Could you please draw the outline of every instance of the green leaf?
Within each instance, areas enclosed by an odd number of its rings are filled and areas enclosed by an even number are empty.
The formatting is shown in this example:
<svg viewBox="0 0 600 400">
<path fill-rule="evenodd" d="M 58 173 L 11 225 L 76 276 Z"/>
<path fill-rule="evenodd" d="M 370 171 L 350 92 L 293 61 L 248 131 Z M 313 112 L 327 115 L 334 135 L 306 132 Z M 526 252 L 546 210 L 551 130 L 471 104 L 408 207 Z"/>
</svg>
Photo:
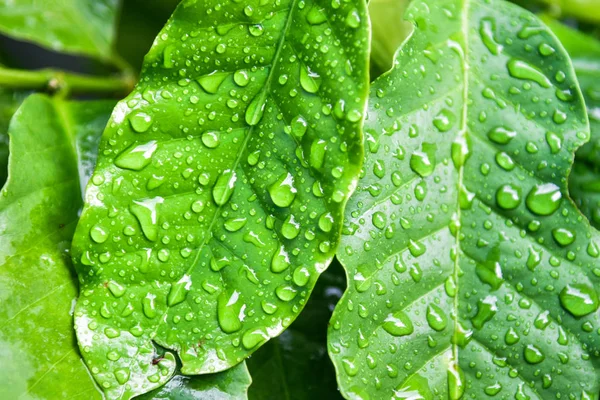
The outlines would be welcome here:
<svg viewBox="0 0 600 400">
<path fill-rule="evenodd" d="M 279 335 L 298 315 L 318 277 L 331 261 L 338 243 L 346 200 L 355 186 L 362 159 L 361 123 L 367 94 L 368 24 L 363 1 L 320 3 L 291 0 L 253 5 L 212 1 L 183 1 L 146 56 L 141 82 L 131 95 L 117 106 L 102 141 L 97 167 L 87 193 L 87 202 L 74 240 L 73 254 L 82 286 L 75 314 L 77 335 L 84 358 L 108 398 L 126 398 L 152 390 L 167 381 L 175 369 L 175 355 L 169 352 L 159 364 L 153 365 L 154 343 L 179 353 L 184 374 L 213 373 L 238 364 L 269 338 Z"/>
<path fill-rule="evenodd" d="M 23 100 L 29 94 L 22 92 L 14 91 L 0 88 L 0 187 L 4 184 L 7 178 L 8 174 L 9 145 L 8 128 L 10 120 Z"/>
<path fill-rule="evenodd" d="M 599 357 L 600 349 L 598 301 L 600 238 L 568 197 L 567 178 L 575 151 L 588 137 L 588 124 L 583 100 L 569 57 L 555 37 L 534 15 L 502 0 L 415 0 L 410 5 L 407 17 L 418 27 L 398 54 L 394 69 L 373 83 L 365 129 L 367 155 L 359 187 L 349 203 L 344 234 L 338 255 L 349 276 L 349 288 L 333 313 L 329 335 L 329 352 L 335 364 L 342 393 L 348 398 L 472 398 L 481 399 L 496 395 L 500 398 L 535 399 L 568 398 L 597 399 L 600 389 Z"/>
<path fill-rule="evenodd" d="M 402 20 L 410 0 L 370 0 L 368 7 L 372 33 L 371 40 L 371 68 L 376 69 L 375 73 L 377 76 L 391 68 L 395 52 L 402 43 L 408 36 L 412 30 L 412 23 Z"/>
<path fill-rule="evenodd" d="M 1 0 L 0 5 L 0 31 L 5 34 L 21 40 L 27 40 L 56 51 L 79 54 L 106 60 L 111 58 L 118 4 L 120 0 L 44 0 L 43 4 L 37 0 Z"/>
<path fill-rule="evenodd" d="M 269 341 L 247 360 L 253 382 L 248 393 L 249 400 L 314 399 L 325 399 L 332 400 L 340 398 L 335 378 L 335 371 L 327 353 L 326 337 L 328 323 L 334 307 L 345 288 L 345 279 L 341 265 L 335 261 L 320 277 L 306 306 L 298 318 L 282 335 Z"/>
<path fill-rule="evenodd" d="M 100 399 L 101 395 L 80 358 L 75 341 L 72 310 L 77 294 L 77 287 L 67 253 L 82 202 L 78 172 L 82 167 L 77 155 L 88 157 L 86 148 L 94 141 L 89 136 L 93 131 L 97 140 L 108 118 L 114 102 L 90 102 L 74 103 L 51 99 L 42 95 L 33 95 L 27 98 L 12 120 L 10 127 L 10 175 L 0 197 L 0 290 L 1 296 L 0 323 L 0 391 L 5 398 L 36 399 L 76 398 L 87 399 Z"/>
<path fill-rule="evenodd" d="M 544 18 L 544 22 L 553 30 L 571 56 L 576 74 L 585 99 L 590 120 L 591 141 L 577 151 L 574 170 L 570 175 L 569 182 L 570 194 L 583 213 L 596 228 L 600 228 L 600 42 L 590 36 L 577 31 L 549 18 Z"/>
<path fill-rule="evenodd" d="M 193 400 L 200 399 L 223 400 L 244 400 L 248 398 L 247 393 L 252 380 L 245 363 L 242 363 L 228 370 L 218 373 L 192 377 L 181 375 L 176 375 L 168 382 L 163 386 L 153 391 L 135 398 L 138 400 Z"/>
</svg>

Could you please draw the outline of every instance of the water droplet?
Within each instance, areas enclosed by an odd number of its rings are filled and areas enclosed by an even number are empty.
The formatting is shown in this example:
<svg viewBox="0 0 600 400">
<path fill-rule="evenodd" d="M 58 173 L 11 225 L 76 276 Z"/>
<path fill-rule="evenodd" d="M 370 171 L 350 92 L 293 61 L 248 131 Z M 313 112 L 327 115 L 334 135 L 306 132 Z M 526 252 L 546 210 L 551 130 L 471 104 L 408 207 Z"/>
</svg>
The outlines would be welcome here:
<svg viewBox="0 0 600 400">
<path fill-rule="evenodd" d="M 118 368 L 120 369 L 116 369 L 114 373 L 115 377 L 119 383 L 119 384 L 123 385 L 127 382 L 129 381 L 130 375 L 130 370 L 127 368 Z"/>
<path fill-rule="evenodd" d="M 291 264 L 289 258 L 289 256 L 283 245 L 281 245 L 277 252 L 273 255 L 271 263 L 271 271 L 276 273 L 280 273 L 288 269 Z"/>
<path fill-rule="evenodd" d="M 152 117 L 144 112 L 139 111 L 130 115 L 129 120 L 130 124 L 134 131 L 141 133 L 145 132 L 149 129 L 152 124 Z"/>
<path fill-rule="evenodd" d="M 158 208 L 165 200 L 161 197 L 154 197 L 156 198 L 147 199 L 140 201 L 134 201 L 130 207 L 130 211 L 137 219 L 144 235 L 148 240 L 155 241 L 157 240 L 159 231 L 158 224 Z"/>
<path fill-rule="evenodd" d="M 100 244 L 105 242 L 107 239 L 109 235 L 107 230 L 101 225 L 99 224 L 95 224 L 90 230 L 90 236 L 95 242 Z"/>
<path fill-rule="evenodd" d="M 142 303 L 142 308 L 143 312 L 146 317 L 151 319 L 155 317 L 156 317 L 157 313 L 156 309 L 155 300 L 156 296 L 151 293 L 149 293 L 143 298 Z"/>
<path fill-rule="evenodd" d="M 507 331 L 505 335 L 505 341 L 507 345 L 512 345 L 517 343 L 520 339 L 520 337 L 514 328 L 510 327 Z"/>
<path fill-rule="evenodd" d="M 491 54 L 496 55 L 500 54 L 503 48 L 504 47 L 497 42 L 494 37 L 494 33 L 496 29 L 495 20 L 491 18 L 483 18 L 481 21 L 480 28 L 479 32 L 482 39 L 482 41 Z"/>
<path fill-rule="evenodd" d="M 456 361 L 452 361 L 448 368 L 448 396 L 450 400 L 460 400 L 463 395 L 465 390 L 465 386 L 464 375 Z"/>
<path fill-rule="evenodd" d="M 287 239 L 291 240 L 297 237 L 300 231 L 300 224 L 296 222 L 295 218 L 291 213 L 283 223 L 281 228 L 281 232 L 283 236 Z"/>
<path fill-rule="evenodd" d="M 350 27 L 355 29 L 359 27 L 361 22 L 360 15 L 357 9 L 355 8 L 350 11 L 347 16 L 345 20 L 346 25 Z"/>
<path fill-rule="evenodd" d="M 575 239 L 575 233 L 565 228 L 556 228 L 552 230 L 552 234 L 555 241 L 560 245 L 564 247 L 569 245 L 573 243 Z"/>
<path fill-rule="evenodd" d="M 384 213 L 378 211 L 372 214 L 372 221 L 373 225 L 379 229 L 383 230 L 386 226 L 387 222 L 387 219 Z"/>
<path fill-rule="evenodd" d="M 289 207 L 295 199 L 297 191 L 294 185 L 294 177 L 288 172 L 281 175 L 268 189 L 271 198 L 274 204 L 280 207 Z"/>
<path fill-rule="evenodd" d="M 358 366 L 355 363 L 354 359 L 349 357 L 345 357 L 342 359 L 342 363 L 344 370 L 348 376 L 356 376 L 359 370 Z"/>
<path fill-rule="evenodd" d="M 434 126 L 441 132 L 446 132 L 450 130 L 455 125 L 456 121 L 456 117 L 449 109 L 443 109 L 434 117 L 433 122 Z"/>
<path fill-rule="evenodd" d="M 544 354 L 543 354 L 539 348 L 534 345 L 530 344 L 525 347 L 524 352 L 524 357 L 527 362 L 531 364 L 538 364 L 542 362 L 545 358 Z"/>
<path fill-rule="evenodd" d="M 107 286 L 109 290 L 113 295 L 114 296 L 118 298 L 122 297 L 125 293 L 126 291 L 126 287 L 122 285 L 115 281 L 109 281 L 107 285 Z"/>
<path fill-rule="evenodd" d="M 212 73 L 203 76 L 197 79 L 199 84 L 207 93 L 212 94 L 216 94 L 220 86 L 230 73 L 224 72 L 213 71 Z"/>
<path fill-rule="evenodd" d="M 221 206 L 227 203 L 231 197 L 233 193 L 237 176 L 235 172 L 228 169 L 223 172 L 216 181 L 213 187 L 212 191 L 213 199 L 217 205 Z"/>
<path fill-rule="evenodd" d="M 432 174 L 435 168 L 435 147 L 424 143 L 422 151 L 416 151 L 411 155 L 410 164 L 411 169 L 422 177 L 426 177 Z"/>
<path fill-rule="evenodd" d="M 426 318 L 428 323 L 431 328 L 437 331 L 441 331 L 445 329 L 447 325 L 448 320 L 446 315 L 442 309 L 438 306 L 434 304 L 430 304 L 427 309 Z"/>
<path fill-rule="evenodd" d="M 309 93 L 315 93 L 319 90 L 321 83 L 321 78 L 319 74 L 311 70 L 309 66 L 303 65 L 300 70 L 300 83 L 303 89 Z"/>
<path fill-rule="evenodd" d="M 167 298 L 167 305 L 170 307 L 182 303 L 185 299 L 190 289 L 192 284 L 191 277 L 188 275 L 184 275 L 178 282 L 172 284 Z"/>
<path fill-rule="evenodd" d="M 207 131 L 202 134 L 202 135 L 201 139 L 203 144 L 207 147 L 211 149 L 216 148 L 220 143 L 220 133 L 217 131 Z"/>
<path fill-rule="evenodd" d="M 225 221 L 224 226 L 227 231 L 232 232 L 236 232 L 238 231 L 245 226 L 247 220 L 244 216 L 240 218 L 232 218 Z"/>
<path fill-rule="evenodd" d="M 254 98 L 248 106 L 245 113 L 245 120 L 248 125 L 253 126 L 258 124 L 261 120 L 263 116 L 267 98 L 266 91 L 260 91 Z"/>
<path fill-rule="evenodd" d="M 539 184 L 534 187 L 527 196 L 526 203 L 529 210 L 538 215 L 547 216 L 552 214 L 559 208 L 562 198 L 562 194 L 559 187 L 552 183 L 546 183 L 542 184 Z"/>
<path fill-rule="evenodd" d="M 512 184 L 505 184 L 498 189 L 496 193 L 496 201 L 499 207 L 506 210 L 512 210 L 518 207 L 521 202 L 521 197 L 520 188 Z"/>
<path fill-rule="evenodd" d="M 484 326 L 484 324 L 491 320 L 497 312 L 498 309 L 496 304 L 498 299 L 494 296 L 488 296 L 478 301 L 478 310 L 476 315 L 471 319 L 472 323 L 475 328 L 480 329 Z"/>
<path fill-rule="evenodd" d="M 226 333 L 233 333 L 239 331 L 242 327 L 242 320 L 244 313 L 245 306 L 242 306 L 239 291 L 235 291 L 230 295 L 224 292 L 219 295 L 217 301 L 217 316 L 220 327 Z"/>
<path fill-rule="evenodd" d="M 296 289 L 292 286 L 288 285 L 281 285 L 276 288 L 275 292 L 278 298 L 283 301 L 290 301 L 294 299 L 296 297 L 297 293 Z"/>
<path fill-rule="evenodd" d="M 535 67 L 523 61 L 511 59 L 507 65 L 510 75 L 516 78 L 525 80 L 529 80 L 537 83 L 544 88 L 548 88 L 552 87 L 551 81 L 539 70 Z"/>
<path fill-rule="evenodd" d="M 390 334 L 397 337 L 409 335 L 413 333 L 414 329 L 413 323 L 407 315 L 403 311 L 399 311 L 395 313 L 388 315 L 383 324 L 383 329 Z"/>
<path fill-rule="evenodd" d="M 134 144 L 119 155 L 115 161 L 115 165 L 121 168 L 133 170 L 137 171 L 141 170 L 150 164 L 153 155 L 157 148 L 157 142 L 153 140 L 147 143 L 138 145 Z"/>
<path fill-rule="evenodd" d="M 559 296 L 562 306 L 573 315 L 577 317 L 581 317 L 594 312 L 598 309 L 599 303 L 598 295 L 594 289 L 584 284 L 569 284 L 564 287 Z"/>
<path fill-rule="evenodd" d="M 509 143 L 516 135 L 516 131 L 503 127 L 496 127 L 488 132 L 488 138 L 495 143 L 504 145 Z"/>
<path fill-rule="evenodd" d="M 327 21 L 327 17 L 324 8 L 322 8 L 315 4 L 310 10 L 306 17 L 309 24 L 314 25 L 318 25 L 323 23 Z"/>
<path fill-rule="evenodd" d="M 268 334 L 264 330 L 259 328 L 255 330 L 249 331 L 251 330 L 245 332 L 242 337 L 242 344 L 247 351 L 256 347 L 260 344 L 266 342 L 269 338 Z"/>
<path fill-rule="evenodd" d="M 312 167 L 316 169 L 322 168 L 324 163 L 327 146 L 327 141 L 319 139 L 314 141 L 311 145 L 309 162 Z"/>
</svg>

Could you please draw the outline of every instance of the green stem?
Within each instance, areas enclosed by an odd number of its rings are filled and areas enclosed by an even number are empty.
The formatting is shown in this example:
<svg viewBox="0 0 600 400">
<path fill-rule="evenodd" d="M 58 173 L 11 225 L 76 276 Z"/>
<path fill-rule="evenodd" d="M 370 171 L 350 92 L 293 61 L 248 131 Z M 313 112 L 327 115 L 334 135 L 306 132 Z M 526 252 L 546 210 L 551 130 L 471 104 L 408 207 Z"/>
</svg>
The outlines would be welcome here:
<svg viewBox="0 0 600 400">
<path fill-rule="evenodd" d="M 59 91 L 70 93 L 100 94 L 111 95 L 124 95 L 129 93 L 132 89 L 135 83 L 129 73 L 122 76 L 108 77 L 100 77 L 84 75 L 57 70 L 47 69 L 31 71 L 27 70 L 0 68 L 0 87 L 23 89 Z"/>
</svg>

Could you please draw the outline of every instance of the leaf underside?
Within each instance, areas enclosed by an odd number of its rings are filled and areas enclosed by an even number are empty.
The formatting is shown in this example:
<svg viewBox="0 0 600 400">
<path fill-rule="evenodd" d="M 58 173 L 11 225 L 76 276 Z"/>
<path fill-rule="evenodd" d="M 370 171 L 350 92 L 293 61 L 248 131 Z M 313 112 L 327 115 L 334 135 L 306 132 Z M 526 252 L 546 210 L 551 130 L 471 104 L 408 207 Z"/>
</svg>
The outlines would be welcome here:
<svg viewBox="0 0 600 400">
<path fill-rule="evenodd" d="M 79 54 L 102 59 L 109 59 L 112 54 L 112 47 L 115 34 L 115 29 L 119 0 L 44 0 L 43 4 L 36 0 L 0 0 L 0 32 L 18 39 L 28 40 L 56 51 Z"/>
<path fill-rule="evenodd" d="M 129 398 L 163 385 L 175 370 L 174 354 L 168 353 L 156 363 L 154 343 L 178 353 L 184 375 L 217 372 L 236 365 L 271 337 L 277 336 L 297 317 L 318 277 L 331 260 L 338 244 L 345 202 L 355 186 L 362 159 L 362 116 L 367 94 L 368 23 L 363 2 L 295 1 L 261 2 L 260 6 L 237 2 L 201 1 L 182 2 L 146 57 L 141 82 L 129 97 L 118 104 L 101 143 L 98 163 L 87 192 L 86 205 L 75 236 L 73 256 L 81 283 L 81 296 L 75 311 L 77 337 L 84 359 L 108 398 Z"/>
<path fill-rule="evenodd" d="M 10 126 L 10 177 L 0 196 L 0 289 L 1 297 L 0 322 L 0 391 L 6 399 L 102 399 L 101 395 L 80 358 L 75 340 L 71 310 L 77 295 L 77 285 L 66 251 L 68 249 L 82 203 L 78 170 L 82 166 L 77 159 L 95 154 L 99 137 L 115 102 L 92 102 L 74 103 L 51 99 L 41 95 L 31 95 L 15 115 Z"/>
<path fill-rule="evenodd" d="M 338 256 L 347 271 L 349 288 L 335 310 L 329 332 L 329 351 L 336 367 L 340 389 L 346 398 L 420 398 L 424 399 L 497 398 L 537 399 L 570 398 L 597 399 L 600 387 L 599 355 L 600 349 L 598 304 L 600 237 L 568 198 L 567 181 L 575 150 L 588 139 L 588 124 L 584 104 L 569 57 L 552 33 L 531 14 L 500 0 L 413 1 L 406 15 L 417 26 L 410 40 L 400 49 L 393 69 L 373 83 L 365 129 L 366 159 L 358 189 L 349 202 L 346 224 Z"/>
</svg>

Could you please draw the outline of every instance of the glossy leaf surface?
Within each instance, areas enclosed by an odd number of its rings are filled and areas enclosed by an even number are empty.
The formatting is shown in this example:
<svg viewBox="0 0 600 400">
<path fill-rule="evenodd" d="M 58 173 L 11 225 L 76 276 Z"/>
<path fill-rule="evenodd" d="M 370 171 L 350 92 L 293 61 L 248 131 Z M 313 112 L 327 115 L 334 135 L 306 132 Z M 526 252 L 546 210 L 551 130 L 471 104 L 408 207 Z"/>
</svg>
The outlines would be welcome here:
<svg viewBox="0 0 600 400">
<path fill-rule="evenodd" d="M 87 156 L 87 148 L 94 151 L 91 137 L 96 137 L 96 143 L 115 103 L 109 102 L 66 103 L 40 95 L 31 95 L 15 115 L 10 126 L 10 177 L 0 196 L 0 310 L 0 392 L 6 399 L 100 399 L 101 395 L 90 376 L 78 353 L 73 326 L 72 308 L 77 295 L 77 286 L 67 253 L 82 202 L 78 173 L 80 156 Z"/>
<path fill-rule="evenodd" d="M 79 54 L 102 59 L 108 59 L 112 54 L 112 45 L 117 14 L 118 0 L 45 0 L 41 3 L 37 0 L 0 0 L 0 32 L 18 39 L 31 41 L 39 45 L 58 51 Z"/>
<path fill-rule="evenodd" d="M 600 238 L 568 197 L 567 179 L 575 150 L 589 138 L 589 128 L 584 104 L 570 60 L 553 34 L 533 15 L 509 3 L 497 0 L 435 1 L 414 0 L 407 15 L 418 27 L 398 55 L 394 69 L 373 83 L 365 132 L 366 158 L 363 177 L 348 206 L 346 227 L 338 256 L 347 269 L 349 287 L 334 313 L 329 334 L 330 354 L 336 366 L 340 388 L 347 398 L 451 399 L 492 397 L 509 399 L 598 398 L 600 383 L 598 365 L 600 348 L 598 303 Z"/>
<path fill-rule="evenodd" d="M 182 2 L 146 57 L 141 82 L 131 95 L 117 106 L 102 141 L 98 164 L 87 193 L 87 203 L 74 240 L 73 254 L 82 286 L 75 313 L 77 336 L 83 356 L 108 398 L 129 398 L 162 385 L 175 370 L 175 354 L 167 353 L 161 362 L 153 365 L 154 343 L 178 353 L 184 374 L 212 373 L 236 365 L 271 337 L 279 335 L 299 314 L 320 272 L 327 267 L 337 247 L 345 203 L 355 184 L 362 159 L 361 117 L 367 96 L 367 71 L 368 23 L 363 2 L 263 2 L 259 5 L 204 0 Z"/>
<path fill-rule="evenodd" d="M 570 193 L 578 206 L 596 228 L 600 227 L 600 42 L 590 36 L 572 29 L 553 20 L 544 20 L 557 36 L 571 56 L 577 77 L 586 102 L 590 123 L 591 141 L 577 151 L 574 169 L 570 175 L 569 185 Z"/>
<path fill-rule="evenodd" d="M 341 398 L 337 387 L 334 368 L 328 356 L 326 338 L 328 323 L 335 305 L 345 289 L 345 279 L 343 269 L 335 259 L 330 266 L 320 277 L 304 309 L 298 318 L 282 335 L 269 341 L 247 360 L 253 382 L 248 393 L 249 400 L 277 400 L 283 399 L 305 400 L 321 399 L 333 400 Z"/>
</svg>

